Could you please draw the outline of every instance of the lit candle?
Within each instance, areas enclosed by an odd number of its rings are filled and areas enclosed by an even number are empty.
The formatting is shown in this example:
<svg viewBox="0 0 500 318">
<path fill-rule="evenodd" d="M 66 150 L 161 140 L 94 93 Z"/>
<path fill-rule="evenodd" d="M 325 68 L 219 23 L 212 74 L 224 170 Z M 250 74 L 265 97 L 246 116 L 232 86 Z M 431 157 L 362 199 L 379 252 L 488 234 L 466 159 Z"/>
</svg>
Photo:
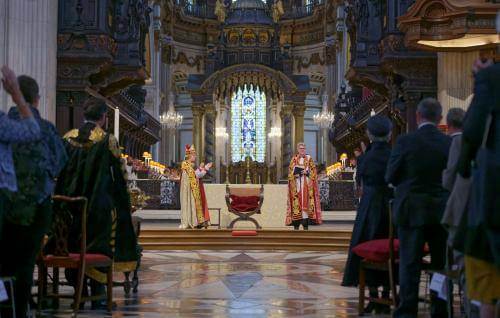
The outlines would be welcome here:
<svg viewBox="0 0 500 318">
<path fill-rule="evenodd" d="M 120 118 L 119 109 L 117 106 L 114 111 L 114 135 L 116 138 L 118 142 L 119 140 L 119 120 Z"/>
</svg>

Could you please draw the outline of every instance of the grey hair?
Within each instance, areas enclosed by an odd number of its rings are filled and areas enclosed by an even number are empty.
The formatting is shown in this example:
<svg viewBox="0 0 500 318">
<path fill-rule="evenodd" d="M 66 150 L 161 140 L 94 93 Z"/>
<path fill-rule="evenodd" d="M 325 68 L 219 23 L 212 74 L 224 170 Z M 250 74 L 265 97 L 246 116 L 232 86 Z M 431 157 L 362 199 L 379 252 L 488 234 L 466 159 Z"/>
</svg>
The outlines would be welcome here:
<svg viewBox="0 0 500 318">
<path fill-rule="evenodd" d="M 367 130 L 367 135 L 371 142 L 389 142 L 391 138 L 392 134 L 392 132 L 390 132 L 385 136 L 375 136 L 372 134 Z"/>
<path fill-rule="evenodd" d="M 296 148 L 300 147 L 298 146 L 302 146 L 306 147 L 305 143 L 303 142 L 299 142 L 298 144 L 297 142 Z"/>
<path fill-rule="evenodd" d="M 438 100 L 437 99 L 428 97 L 420 101 L 417 107 L 417 111 L 421 116 L 421 117 L 425 119 L 433 122 L 437 124 L 440 120 L 442 115 L 442 107 Z"/>
<path fill-rule="evenodd" d="M 447 125 L 454 128 L 459 129 L 463 128 L 463 123 L 465 115 L 465 111 L 461 108 L 450 108 L 448 112 L 446 118 Z"/>
</svg>

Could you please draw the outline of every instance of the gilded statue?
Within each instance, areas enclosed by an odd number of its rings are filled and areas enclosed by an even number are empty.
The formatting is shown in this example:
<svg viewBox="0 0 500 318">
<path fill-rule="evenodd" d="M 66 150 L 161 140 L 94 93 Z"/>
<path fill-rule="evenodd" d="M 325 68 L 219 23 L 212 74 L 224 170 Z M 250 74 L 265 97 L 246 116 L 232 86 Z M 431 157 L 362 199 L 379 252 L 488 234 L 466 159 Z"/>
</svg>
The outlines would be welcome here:
<svg viewBox="0 0 500 318">
<path fill-rule="evenodd" d="M 218 20 L 220 23 L 224 23 L 226 18 L 226 8 L 224 4 L 223 0 L 216 0 L 215 9 L 215 15 L 216 15 Z"/>
<path fill-rule="evenodd" d="M 282 0 L 276 0 L 272 6 L 273 14 L 273 21 L 276 23 L 278 23 L 281 18 L 284 14 L 285 13 L 284 10 Z"/>
</svg>

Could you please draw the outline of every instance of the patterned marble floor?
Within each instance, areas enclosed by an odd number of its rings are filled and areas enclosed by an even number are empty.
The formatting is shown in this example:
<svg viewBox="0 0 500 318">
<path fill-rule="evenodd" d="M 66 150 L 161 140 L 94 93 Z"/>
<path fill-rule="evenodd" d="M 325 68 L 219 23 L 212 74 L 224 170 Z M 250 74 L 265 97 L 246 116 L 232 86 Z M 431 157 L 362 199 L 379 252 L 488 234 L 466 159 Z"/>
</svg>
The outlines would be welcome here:
<svg viewBox="0 0 500 318">
<path fill-rule="evenodd" d="M 116 288 L 114 294 L 117 307 L 112 317 L 236 317 L 240 318 L 279 317 L 357 317 L 357 289 L 340 287 L 340 285 L 346 254 L 338 252 L 321 253 L 311 252 L 292 253 L 288 252 L 194 251 L 182 251 L 164 252 L 157 251 L 144 253 L 138 293 L 126 296 L 121 288 Z M 38 317 L 70 317 L 69 302 L 63 302 L 59 311 L 45 311 Z M 103 312 L 87 310 L 81 311 L 80 317 L 111 317 Z"/>
</svg>

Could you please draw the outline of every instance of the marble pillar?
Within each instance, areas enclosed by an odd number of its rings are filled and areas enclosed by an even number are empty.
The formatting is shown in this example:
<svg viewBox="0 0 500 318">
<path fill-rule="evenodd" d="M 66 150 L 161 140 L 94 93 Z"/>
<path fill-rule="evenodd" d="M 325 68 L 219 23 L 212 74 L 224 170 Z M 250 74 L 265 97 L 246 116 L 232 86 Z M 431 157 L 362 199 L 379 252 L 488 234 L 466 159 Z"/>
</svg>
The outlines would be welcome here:
<svg viewBox="0 0 500 318">
<path fill-rule="evenodd" d="M 479 56 L 479 51 L 473 51 L 469 52 L 438 52 L 438 78 L 437 82 L 438 90 L 438 98 L 443 107 L 443 118 L 445 118 L 447 113 L 450 108 L 457 107 L 467 109 L 472 98 L 474 81 L 472 74 L 472 64 Z"/>
<path fill-rule="evenodd" d="M 203 122 L 204 110 L 202 105 L 192 105 L 193 123 L 193 141 L 197 154 L 197 164 L 199 164 L 202 156 L 204 155 L 203 142 Z"/>
<path fill-rule="evenodd" d="M 0 0 L 0 65 L 6 64 L 18 74 L 25 74 L 34 78 L 39 84 L 41 100 L 39 108 L 41 116 L 55 123 L 56 110 L 55 106 L 57 69 L 57 36 L 58 0 Z M 6 110 L 12 105 L 12 101 L 8 97 L 3 90 L 0 90 L 0 110 Z"/>
<path fill-rule="evenodd" d="M 226 128 L 227 136 L 215 136 L 215 163 L 216 171 L 219 171 L 216 175 L 216 179 L 219 183 L 225 181 L 219 179 L 220 175 L 220 171 L 221 164 L 228 165 L 226 164 L 230 161 L 230 157 L 228 153 L 229 149 L 228 144 L 230 143 L 229 136 L 230 132 L 229 117 L 229 111 L 230 113 L 229 105 L 226 104 L 226 100 L 222 99 L 214 100 L 215 112 L 216 116 L 215 123 L 215 128 Z"/>
<path fill-rule="evenodd" d="M 294 143 L 295 143 L 293 115 L 292 112 L 292 105 L 283 105 L 280 113 L 282 129 L 281 148 L 282 158 L 281 165 L 281 178 L 287 178 L 288 166 L 292 156 L 295 149 Z"/>
<path fill-rule="evenodd" d="M 298 106 L 296 105 L 293 110 L 292 112 L 294 117 L 294 144 L 296 144 L 300 142 L 304 142 L 304 120 L 305 106 Z"/>
</svg>

